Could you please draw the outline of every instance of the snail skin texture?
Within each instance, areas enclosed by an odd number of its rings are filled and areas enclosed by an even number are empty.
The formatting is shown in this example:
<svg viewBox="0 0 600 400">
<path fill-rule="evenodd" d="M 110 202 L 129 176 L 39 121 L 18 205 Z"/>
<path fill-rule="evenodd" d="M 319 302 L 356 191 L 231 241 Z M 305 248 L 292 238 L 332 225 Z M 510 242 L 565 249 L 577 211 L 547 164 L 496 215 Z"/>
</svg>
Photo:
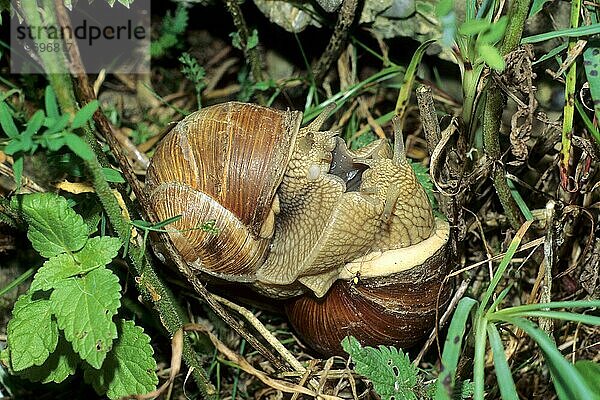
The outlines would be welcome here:
<svg viewBox="0 0 600 400">
<path fill-rule="evenodd" d="M 341 354 L 340 340 L 352 334 L 364 345 L 389 345 L 410 346 L 423 337 L 434 324 L 436 303 L 442 307 L 448 302 L 450 290 L 441 286 L 447 271 L 448 223 L 434 216 L 427 196 L 405 156 L 400 132 L 396 133 L 394 153 L 386 140 L 380 140 L 358 150 L 350 150 L 336 132 L 319 130 L 331 109 L 324 112 L 306 127 L 300 128 L 302 113 L 295 111 L 282 111 L 250 104 L 231 102 L 208 107 L 191 114 L 177 124 L 158 146 L 147 173 L 146 183 L 151 203 L 161 220 L 181 215 L 180 219 L 169 226 L 169 234 L 176 248 L 191 268 L 215 280 L 248 284 L 263 295 L 286 300 L 286 310 L 293 326 L 312 348 L 325 355 Z M 198 227 L 212 219 L 219 233 L 204 231 Z"/>
</svg>

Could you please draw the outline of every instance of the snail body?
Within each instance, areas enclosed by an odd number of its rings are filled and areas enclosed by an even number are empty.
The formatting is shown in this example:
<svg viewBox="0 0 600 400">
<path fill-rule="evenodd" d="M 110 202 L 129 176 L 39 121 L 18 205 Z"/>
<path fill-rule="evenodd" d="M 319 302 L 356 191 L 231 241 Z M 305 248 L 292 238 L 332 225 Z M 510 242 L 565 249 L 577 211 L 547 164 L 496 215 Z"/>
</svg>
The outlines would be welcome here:
<svg viewBox="0 0 600 400">
<path fill-rule="evenodd" d="M 353 152 L 334 132 L 319 130 L 328 113 L 322 114 L 306 127 L 300 128 L 301 113 L 241 103 L 227 103 L 205 108 L 186 117 L 159 144 L 147 174 L 148 195 L 160 219 L 182 216 L 169 227 L 171 239 L 190 267 L 221 280 L 246 283 L 267 296 L 292 299 L 287 301 L 286 308 L 292 324 L 313 348 L 324 354 L 340 353 L 339 341 L 347 334 L 355 335 L 363 344 L 412 344 L 431 328 L 434 319 L 435 301 L 447 268 L 446 244 L 448 239 L 448 223 L 434 217 L 426 194 L 405 157 L 399 133 L 393 151 L 387 141 L 379 141 Z M 197 228 L 208 220 L 214 220 L 218 235 Z M 448 298 L 449 290 L 442 290 L 441 304 Z"/>
</svg>

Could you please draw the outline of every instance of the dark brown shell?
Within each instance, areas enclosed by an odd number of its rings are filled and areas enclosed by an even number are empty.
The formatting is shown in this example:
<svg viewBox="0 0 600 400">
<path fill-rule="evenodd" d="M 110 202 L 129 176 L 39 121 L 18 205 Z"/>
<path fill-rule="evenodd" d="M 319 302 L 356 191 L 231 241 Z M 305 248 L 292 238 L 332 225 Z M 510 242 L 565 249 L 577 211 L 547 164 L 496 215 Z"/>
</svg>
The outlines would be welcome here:
<svg viewBox="0 0 600 400">
<path fill-rule="evenodd" d="M 435 325 L 437 300 L 440 289 L 439 307 L 442 313 L 449 301 L 451 290 L 450 285 L 441 286 L 447 271 L 446 247 L 443 247 L 422 265 L 387 277 L 363 279 L 359 277 L 352 281 L 338 280 L 324 297 L 319 299 L 311 295 L 306 295 L 290 300 L 286 305 L 286 312 L 294 328 L 309 346 L 322 355 L 345 355 L 340 343 L 344 337 L 351 335 L 357 338 L 363 346 L 390 345 L 405 348 L 412 346 L 427 335 Z"/>
<path fill-rule="evenodd" d="M 167 226 L 175 246 L 190 265 L 217 276 L 236 281 L 252 281 L 257 267 L 265 259 L 269 238 L 261 238 L 261 230 L 273 216 L 272 207 L 276 191 L 283 177 L 301 121 L 301 112 L 284 111 L 248 104 L 231 102 L 207 107 L 186 117 L 159 144 L 147 173 L 146 182 L 150 200 L 161 221 L 182 214 L 181 220 Z M 203 231 L 197 227 L 210 220 L 214 220 L 218 234 Z"/>
</svg>

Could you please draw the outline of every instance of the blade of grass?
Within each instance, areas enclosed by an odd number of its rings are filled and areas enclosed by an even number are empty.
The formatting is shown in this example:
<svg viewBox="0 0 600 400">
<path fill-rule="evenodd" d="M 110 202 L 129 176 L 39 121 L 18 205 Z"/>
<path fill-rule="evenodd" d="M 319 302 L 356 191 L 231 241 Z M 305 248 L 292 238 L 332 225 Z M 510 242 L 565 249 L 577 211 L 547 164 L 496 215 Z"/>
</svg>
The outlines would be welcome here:
<svg viewBox="0 0 600 400">
<path fill-rule="evenodd" d="M 569 177 L 570 173 L 569 168 L 570 162 L 573 128 L 575 93 L 577 67 L 577 63 L 572 63 L 567 72 L 565 82 L 565 102 L 563 116 L 563 121 L 561 141 L 562 145 L 561 151 L 561 155 L 559 159 L 561 184 L 564 190 L 568 190 L 569 184 Z M 581 0 L 572 0 L 571 6 L 570 24 L 572 28 L 577 28 L 579 24 L 579 15 L 581 7 Z M 576 42 L 574 39 L 570 39 L 568 48 L 570 53 L 575 46 Z"/>
<path fill-rule="evenodd" d="M 573 364 L 569 363 L 562 355 L 548 335 L 532 322 L 523 318 L 506 318 L 506 321 L 520 328 L 532 338 L 539 346 L 543 354 L 552 376 L 554 385 L 561 400 L 584 399 L 598 399 L 598 395 L 591 390 Z"/>
<path fill-rule="evenodd" d="M 1 289 L 0 290 L 0 297 L 1 297 L 8 293 L 12 290 L 20 285 L 27 280 L 34 274 L 37 269 L 36 267 L 32 267 L 26 271 L 7 285 Z"/>
<path fill-rule="evenodd" d="M 415 52 L 411 60 L 404 76 L 403 81 L 397 100 L 395 108 L 395 113 L 400 117 L 400 127 L 402 127 L 405 113 L 411 94 L 419 64 L 426 50 L 435 40 L 432 39 L 422 43 Z"/>
<path fill-rule="evenodd" d="M 597 145 L 600 146 L 600 132 L 596 126 L 595 127 L 578 99 L 575 102 L 575 106 L 581 119 L 582 119 L 588 131 L 595 140 Z"/>
<path fill-rule="evenodd" d="M 356 84 L 351 86 L 346 90 L 342 92 L 339 92 L 332 96 L 330 98 L 319 104 L 319 106 L 306 111 L 303 119 L 303 123 L 310 121 L 316 117 L 326 106 L 334 102 L 337 106 L 334 112 L 338 111 L 343 106 L 345 102 L 359 94 L 361 90 L 371 84 L 379 83 L 396 77 L 404 72 L 405 68 L 401 66 L 393 66 L 384 69 L 364 80 Z"/>
<path fill-rule="evenodd" d="M 492 312 L 497 309 L 498 306 L 506 296 L 510 290 L 512 286 L 512 284 L 509 285 L 509 286 L 504 289 L 503 290 L 497 297 L 496 299 L 489 308 L 488 314 L 494 313 Z"/>
<path fill-rule="evenodd" d="M 568 43 L 564 43 L 562 44 L 557 46 L 541 57 L 532 63 L 532 65 L 535 65 L 543 62 L 551 58 L 552 58 L 563 51 L 568 47 Z"/>
<path fill-rule="evenodd" d="M 496 327 L 492 322 L 487 325 L 487 331 L 493 355 L 494 366 L 498 384 L 502 398 L 505 399 L 518 399 L 518 397 L 512 374 L 510 369 L 504 352 L 504 348 L 498 331 Z"/>
<path fill-rule="evenodd" d="M 525 311 L 539 310 L 561 308 L 591 308 L 600 307 L 600 300 L 579 300 L 573 301 L 552 302 L 540 304 L 538 303 L 511 307 L 500 310 L 494 313 L 497 314 L 512 314 Z"/>
<path fill-rule="evenodd" d="M 591 25 L 554 31 L 522 38 L 521 42 L 522 44 L 531 43 L 536 43 L 556 38 L 573 37 L 577 37 L 594 35 L 600 33 L 600 23 L 596 23 Z"/>
<path fill-rule="evenodd" d="M 506 320 L 506 317 L 512 318 L 513 317 L 535 317 L 578 322 L 591 325 L 600 325 L 600 317 L 596 316 L 588 315 L 584 314 L 561 311 L 547 311 L 539 310 L 537 311 L 529 311 L 507 314 L 502 314 L 499 320 Z"/>
<path fill-rule="evenodd" d="M 507 179 L 507 183 L 510 190 L 512 196 L 526 220 L 529 221 L 533 220 L 533 215 L 530 209 L 527 205 L 514 184 L 510 179 Z"/>
<path fill-rule="evenodd" d="M 465 335 L 466 325 L 471 311 L 478 301 L 465 297 L 459 301 L 450 325 L 443 350 L 440 373 L 436 385 L 436 399 L 439 400 L 443 399 L 450 400 L 454 391 L 457 367 L 462 347 L 462 342 Z"/>
<path fill-rule="evenodd" d="M 474 400 L 483 400 L 485 396 L 485 364 L 486 342 L 486 327 L 488 324 L 488 320 L 484 317 L 480 316 L 478 311 L 478 316 L 476 320 L 474 333 L 475 337 L 473 368 L 473 374 L 474 392 L 473 396 Z"/>
<path fill-rule="evenodd" d="M 521 241 L 533 221 L 527 221 L 520 228 L 511 242 L 507 251 L 500 263 L 481 301 L 480 309 L 482 314 L 485 309 L 489 301 L 505 271 L 520 244 Z"/>
</svg>

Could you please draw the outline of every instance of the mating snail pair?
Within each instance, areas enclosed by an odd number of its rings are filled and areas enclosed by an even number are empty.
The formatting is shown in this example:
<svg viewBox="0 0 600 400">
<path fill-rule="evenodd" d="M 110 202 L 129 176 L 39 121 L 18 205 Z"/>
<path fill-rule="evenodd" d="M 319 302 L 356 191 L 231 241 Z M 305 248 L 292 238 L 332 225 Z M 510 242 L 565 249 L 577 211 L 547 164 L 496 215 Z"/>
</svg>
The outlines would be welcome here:
<svg viewBox="0 0 600 400">
<path fill-rule="evenodd" d="M 191 268 L 220 280 L 248 284 L 264 295 L 285 300 L 285 308 L 292 325 L 310 346 L 325 355 L 341 353 L 340 340 L 352 334 L 364 345 L 378 344 L 411 346 L 433 327 L 440 288 L 448 267 L 446 250 L 449 230 L 447 222 L 434 217 L 426 194 L 405 157 L 401 136 L 397 132 L 394 153 L 387 142 L 381 140 L 352 152 L 334 131 L 319 131 L 330 110 L 323 113 L 306 127 L 300 128 L 302 113 L 295 111 L 282 111 L 250 104 L 232 102 L 205 108 L 186 117 L 159 144 L 148 171 L 146 181 L 150 201 L 160 219 L 183 216 L 170 226 L 169 234 L 176 248 Z M 193 228 L 214 219 L 218 234 Z M 442 288 L 439 305 L 445 304 L 449 296 L 449 288 Z"/>
</svg>

